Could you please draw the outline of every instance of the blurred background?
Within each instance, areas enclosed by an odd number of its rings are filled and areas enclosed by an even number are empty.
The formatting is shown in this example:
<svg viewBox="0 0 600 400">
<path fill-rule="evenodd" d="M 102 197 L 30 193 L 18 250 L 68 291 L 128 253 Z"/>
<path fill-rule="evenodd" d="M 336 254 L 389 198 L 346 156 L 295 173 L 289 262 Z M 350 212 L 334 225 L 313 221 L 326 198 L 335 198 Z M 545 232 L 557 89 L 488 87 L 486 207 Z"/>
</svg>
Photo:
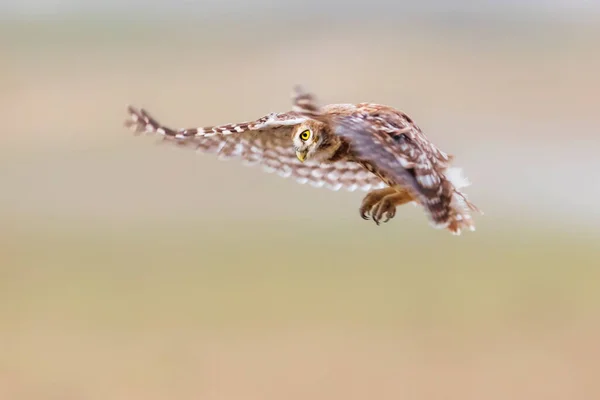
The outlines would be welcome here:
<svg viewBox="0 0 600 400">
<path fill-rule="evenodd" d="M 0 398 L 5 399 L 453 399 L 600 399 L 600 277 L 599 178 L 600 2 L 577 0 L 465 1 L 461 0 L 281 1 L 258 0 L 154 1 L 1 0 L 0 15 Z M 301 82 L 324 102 L 374 102 L 392 105 L 409 113 L 436 144 L 453 155 L 473 183 L 466 193 L 487 214 L 475 217 L 478 230 L 458 237 L 430 228 L 421 209 L 402 207 L 393 221 L 380 227 L 361 219 L 357 211 L 364 193 L 333 192 L 301 185 L 232 161 L 156 144 L 154 137 L 134 137 L 123 125 L 127 103 L 145 107 L 167 126 L 182 127 L 238 122 L 289 109 L 291 87 Z"/>
</svg>

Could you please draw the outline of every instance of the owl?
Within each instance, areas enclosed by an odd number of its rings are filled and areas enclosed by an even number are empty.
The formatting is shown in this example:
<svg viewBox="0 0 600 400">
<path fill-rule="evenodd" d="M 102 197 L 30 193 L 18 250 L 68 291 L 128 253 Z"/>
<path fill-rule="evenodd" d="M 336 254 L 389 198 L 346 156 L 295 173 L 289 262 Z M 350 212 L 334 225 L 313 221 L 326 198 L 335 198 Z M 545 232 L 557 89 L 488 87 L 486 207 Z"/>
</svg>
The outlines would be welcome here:
<svg viewBox="0 0 600 400">
<path fill-rule="evenodd" d="M 460 189 L 469 185 L 460 168 L 450 166 L 454 157 L 438 149 L 407 114 L 390 106 L 372 103 L 320 105 L 313 94 L 305 91 L 300 85 L 293 90 L 291 110 L 281 113 L 271 113 L 253 121 L 215 126 L 183 129 L 172 129 L 159 123 L 146 110 L 128 106 L 129 117 L 124 124 L 138 134 L 145 133 L 157 135 L 176 146 L 194 149 L 200 152 L 217 154 L 220 159 L 239 158 L 247 165 L 260 165 L 266 172 L 274 172 L 283 177 L 292 177 L 298 182 L 335 190 L 359 190 L 367 192 L 359 208 L 359 215 L 366 220 L 372 219 L 379 226 L 395 217 L 397 207 L 409 202 L 422 207 L 433 227 L 447 230 L 457 235 L 464 229 L 476 230 L 470 211 L 481 212 Z"/>
</svg>

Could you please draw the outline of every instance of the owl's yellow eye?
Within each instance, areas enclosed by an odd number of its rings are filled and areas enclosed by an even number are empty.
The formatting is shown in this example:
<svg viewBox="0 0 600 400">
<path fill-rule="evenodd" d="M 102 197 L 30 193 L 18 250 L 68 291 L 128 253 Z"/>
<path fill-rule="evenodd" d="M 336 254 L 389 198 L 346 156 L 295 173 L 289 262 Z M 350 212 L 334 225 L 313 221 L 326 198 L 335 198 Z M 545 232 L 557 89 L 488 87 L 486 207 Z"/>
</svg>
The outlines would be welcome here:
<svg viewBox="0 0 600 400">
<path fill-rule="evenodd" d="M 311 134 L 310 130 L 304 130 L 300 135 L 300 139 L 303 141 L 307 141 L 311 136 Z"/>
</svg>

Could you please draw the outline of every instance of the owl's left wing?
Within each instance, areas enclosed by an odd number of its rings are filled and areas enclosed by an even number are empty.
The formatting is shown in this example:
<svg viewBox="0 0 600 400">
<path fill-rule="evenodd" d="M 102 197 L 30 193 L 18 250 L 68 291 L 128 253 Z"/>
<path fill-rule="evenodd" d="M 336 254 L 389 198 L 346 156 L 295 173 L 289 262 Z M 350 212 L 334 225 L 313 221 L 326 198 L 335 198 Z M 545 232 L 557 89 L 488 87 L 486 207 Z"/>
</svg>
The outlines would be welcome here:
<svg viewBox="0 0 600 400">
<path fill-rule="evenodd" d="M 181 147 L 195 150 L 199 152 L 217 154 L 219 159 L 241 158 L 245 165 L 260 165 L 264 171 L 295 179 L 298 183 L 307 183 L 315 187 L 323 187 L 333 190 L 345 189 L 349 191 L 360 190 L 366 191 L 386 186 L 379 177 L 366 170 L 359 164 L 347 161 L 325 164 L 309 160 L 303 163 L 298 160 L 293 148 L 291 133 L 295 125 L 302 122 L 305 118 L 293 112 L 285 113 L 272 113 L 254 121 L 216 126 L 175 130 L 161 124 L 143 109 L 137 109 L 130 106 L 128 109 L 130 118 L 124 123 L 137 133 L 156 134 L 162 136 L 162 141 Z"/>
</svg>

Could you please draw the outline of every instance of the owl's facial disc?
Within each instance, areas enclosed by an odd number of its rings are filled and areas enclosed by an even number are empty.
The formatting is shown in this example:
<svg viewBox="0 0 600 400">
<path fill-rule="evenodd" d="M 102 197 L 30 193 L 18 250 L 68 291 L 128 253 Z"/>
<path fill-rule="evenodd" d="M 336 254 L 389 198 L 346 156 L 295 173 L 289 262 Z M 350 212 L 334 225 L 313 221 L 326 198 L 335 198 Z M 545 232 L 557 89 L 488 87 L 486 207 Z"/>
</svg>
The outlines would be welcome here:
<svg viewBox="0 0 600 400">
<path fill-rule="evenodd" d="M 312 130 L 308 128 L 300 128 L 297 133 L 293 139 L 294 145 L 296 151 L 296 155 L 299 161 L 304 162 L 314 151 L 317 145 L 315 137 Z"/>
</svg>

